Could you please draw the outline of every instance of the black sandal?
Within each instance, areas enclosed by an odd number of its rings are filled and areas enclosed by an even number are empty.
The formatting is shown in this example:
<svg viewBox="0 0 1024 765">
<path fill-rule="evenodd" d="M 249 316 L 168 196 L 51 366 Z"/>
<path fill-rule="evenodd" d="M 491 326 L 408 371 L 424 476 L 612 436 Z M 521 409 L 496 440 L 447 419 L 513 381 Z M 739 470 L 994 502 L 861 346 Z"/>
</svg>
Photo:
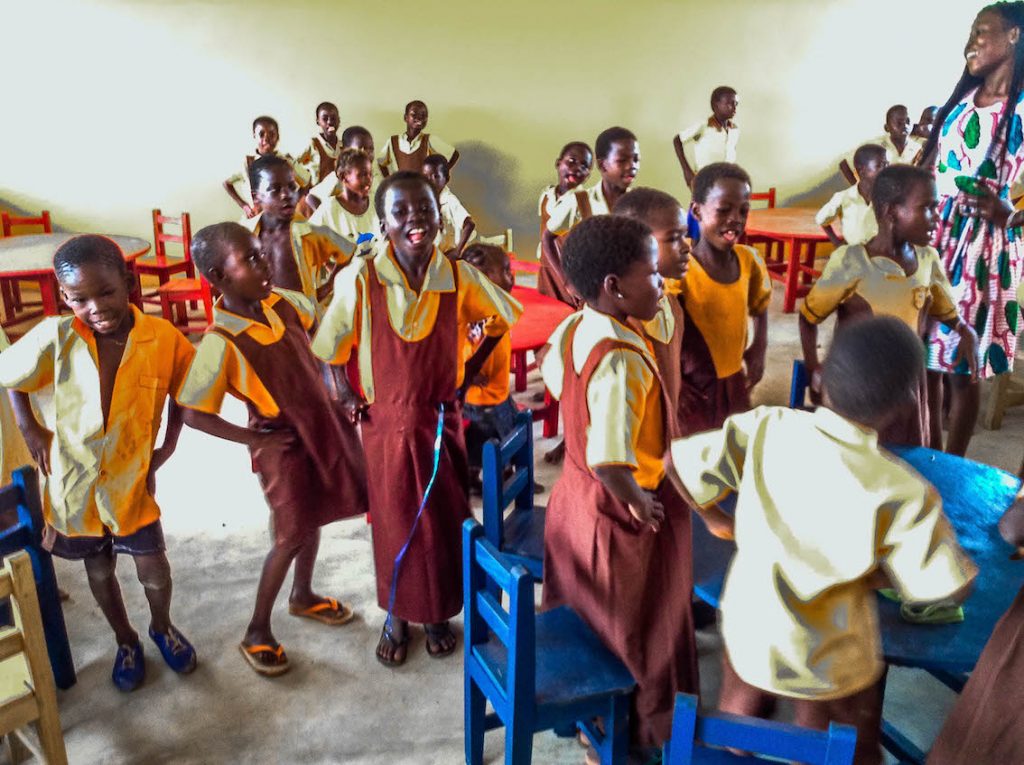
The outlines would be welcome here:
<svg viewBox="0 0 1024 765">
<path fill-rule="evenodd" d="M 444 622 L 443 625 L 438 626 L 430 625 L 424 625 L 424 629 L 426 636 L 426 647 L 428 655 L 432 658 L 443 658 L 453 654 L 457 647 L 457 638 L 448 622 Z M 437 647 L 450 635 L 452 643 L 450 648 L 443 648 Z"/>
<path fill-rule="evenodd" d="M 408 626 L 406 626 L 406 634 L 402 640 L 396 640 L 389 624 L 385 624 L 382 630 L 375 655 L 377 659 L 382 665 L 390 667 L 398 667 L 403 665 L 407 658 L 407 647 L 409 640 Z M 385 642 L 392 647 L 392 658 L 388 659 L 381 655 L 380 650 Z"/>
</svg>

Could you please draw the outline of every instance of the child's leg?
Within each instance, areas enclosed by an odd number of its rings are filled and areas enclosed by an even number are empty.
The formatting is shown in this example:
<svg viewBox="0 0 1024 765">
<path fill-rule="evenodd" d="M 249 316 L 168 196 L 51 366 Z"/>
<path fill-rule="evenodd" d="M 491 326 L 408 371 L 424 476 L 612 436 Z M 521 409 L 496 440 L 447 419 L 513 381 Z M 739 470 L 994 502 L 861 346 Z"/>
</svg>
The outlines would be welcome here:
<svg viewBox="0 0 1024 765">
<path fill-rule="evenodd" d="M 739 677 L 732 665 L 727 652 L 723 651 L 722 666 L 722 678 L 719 696 L 718 709 L 724 712 L 770 719 L 774 713 L 776 705 L 776 699 L 773 694 L 750 685 Z"/>
<path fill-rule="evenodd" d="M 320 533 L 319 529 L 299 548 L 294 560 L 294 568 L 292 589 L 289 598 L 290 603 L 301 606 L 311 606 L 322 600 L 312 590 L 312 578 L 320 541 Z"/>
<path fill-rule="evenodd" d="M 297 542 L 275 543 L 265 559 L 258 586 L 254 610 L 243 641 L 250 645 L 260 644 L 277 645 L 271 630 L 271 614 L 276 598 L 279 593 L 290 566 L 308 540 L 304 540 Z"/>
<path fill-rule="evenodd" d="M 142 585 L 150 607 L 152 631 L 159 634 L 166 634 L 172 626 L 169 613 L 172 591 L 172 584 L 169 563 L 163 551 L 150 554 L 134 556 L 138 580 Z"/>
<path fill-rule="evenodd" d="M 945 451 L 950 454 L 964 456 L 972 438 L 980 407 L 980 384 L 972 381 L 968 375 L 952 374 L 950 378 L 951 396 L 951 405 L 949 419 L 949 431 Z"/>
<path fill-rule="evenodd" d="M 799 700 L 794 703 L 794 722 L 799 726 L 826 731 L 830 722 L 852 725 L 857 731 L 855 765 L 882 765 L 883 755 L 880 740 L 884 679 L 851 696 L 824 701 Z"/>
<path fill-rule="evenodd" d="M 129 623 L 116 574 L 116 555 L 108 548 L 101 552 L 85 558 L 84 562 L 91 591 L 113 631 L 119 645 L 134 646 L 138 641 L 138 635 Z"/>
</svg>

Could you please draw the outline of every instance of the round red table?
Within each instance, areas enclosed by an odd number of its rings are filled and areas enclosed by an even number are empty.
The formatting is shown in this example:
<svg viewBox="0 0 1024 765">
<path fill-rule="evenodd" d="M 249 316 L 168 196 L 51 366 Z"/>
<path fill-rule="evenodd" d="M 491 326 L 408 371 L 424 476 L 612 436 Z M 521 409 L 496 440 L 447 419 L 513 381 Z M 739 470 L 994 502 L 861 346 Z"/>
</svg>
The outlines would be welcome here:
<svg viewBox="0 0 1024 765">
<path fill-rule="evenodd" d="M 5 306 L 5 324 L 15 320 L 19 322 L 41 315 L 55 315 L 59 313 L 59 304 L 56 279 L 53 272 L 53 257 L 59 247 L 78 233 L 50 233 L 0 238 L 0 280 L 24 279 L 38 282 L 40 290 L 41 311 L 13 316 L 11 306 Z M 150 250 L 150 243 L 140 238 L 116 235 L 106 235 L 120 247 L 131 270 L 135 260 Z M 133 302 L 138 303 L 139 295 L 133 295 Z"/>
<path fill-rule="evenodd" d="M 784 283 L 784 311 L 788 313 L 794 311 L 797 298 L 807 294 L 815 278 L 821 274 L 814 267 L 815 249 L 817 243 L 829 241 L 824 231 L 814 220 L 817 210 L 810 208 L 774 208 L 750 210 L 744 234 L 755 237 L 762 237 L 779 243 L 781 250 L 776 257 L 765 259 L 770 277 Z M 841 236 L 837 220 L 832 225 Z"/>
<path fill-rule="evenodd" d="M 511 363 L 515 391 L 520 392 L 526 389 L 527 375 L 530 367 L 527 362 L 527 352 L 537 352 L 544 346 L 555 329 L 574 310 L 563 302 L 541 294 L 536 289 L 516 286 L 511 293 L 523 306 L 523 313 L 511 330 L 512 359 Z M 558 402 L 545 391 L 545 403 L 543 407 L 533 410 L 533 417 L 544 421 L 543 437 L 550 437 L 557 434 Z"/>
</svg>

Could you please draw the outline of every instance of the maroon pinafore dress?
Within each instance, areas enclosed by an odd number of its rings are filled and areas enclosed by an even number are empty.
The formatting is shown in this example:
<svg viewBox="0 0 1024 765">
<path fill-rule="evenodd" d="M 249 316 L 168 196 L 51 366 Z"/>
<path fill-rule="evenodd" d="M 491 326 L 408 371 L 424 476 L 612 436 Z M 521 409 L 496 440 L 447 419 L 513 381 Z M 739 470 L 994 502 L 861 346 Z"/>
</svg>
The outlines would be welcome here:
<svg viewBox="0 0 1024 765">
<path fill-rule="evenodd" d="M 311 351 L 308 337 L 295 308 L 282 298 L 267 310 L 275 311 L 285 326 L 283 337 L 274 343 L 265 346 L 245 334 L 232 335 L 216 327 L 210 329 L 237 347 L 279 407 L 281 413 L 273 419 L 264 417 L 248 402 L 250 428 L 292 429 L 297 435 L 297 444 L 286 449 L 251 449 L 253 468 L 259 475 L 264 492 L 273 514 L 273 528 L 276 545 L 302 544 L 321 526 L 331 522 L 365 513 L 367 509 L 366 464 L 362 446 L 355 427 L 340 417 L 324 383 L 319 364 Z"/>
<path fill-rule="evenodd" d="M 656 492 L 665 509 L 665 520 L 657 533 L 635 521 L 627 506 L 609 492 L 586 464 L 586 434 L 591 417 L 586 400 L 587 385 L 599 362 L 607 353 L 619 349 L 637 352 L 632 345 L 606 338 L 592 350 L 580 375 L 576 374 L 571 353 L 575 327 L 568 331 L 562 404 L 566 447 L 563 474 L 553 488 L 547 508 L 545 536 L 543 608 L 569 605 L 595 630 L 607 647 L 621 659 L 638 683 L 631 710 L 631 734 L 635 745 L 658 746 L 670 737 L 675 694 L 699 692 L 697 657 L 691 608 L 692 584 L 691 516 L 688 508 L 666 478 Z"/>
<path fill-rule="evenodd" d="M 540 270 L 538 274 L 537 290 L 542 294 L 560 300 L 575 309 L 580 307 L 580 300 L 572 290 L 560 268 L 556 267 L 551 261 L 549 254 L 542 245 L 541 251 Z M 592 217 L 592 210 L 587 192 L 577 191 L 575 194 L 582 221 Z M 545 203 L 542 212 L 541 234 L 542 238 L 549 217 Z M 564 242 L 565 236 L 557 237 L 559 245 Z"/>
<path fill-rule="evenodd" d="M 420 143 L 416 150 L 411 153 L 402 152 L 399 148 L 399 136 L 395 135 L 390 138 L 392 155 L 394 158 L 399 171 L 413 171 L 421 174 L 424 160 L 430 155 L 429 134 L 424 133 Z"/>
<path fill-rule="evenodd" d="M 409 534 L 431 474 L 439 404 L 446 403 L 440 462 L 436 482 L 418 527 L 402 563 L 393 614 L 413 623 L 440 623 L 456 615 L 462 609 L 462 584 L 461 525 L 470 515 L 467 492 L 469 472 L 460 408 L 456 406 L 456 371 L 460 362 L 457 308 L 458 270 L 452 267 L 456 290 L 442 293 L 433 330 L 423 339 L 412 343 L 400 337 L 390 324 L 384 287 L 370 261 L 366 280 L 371 320 L 370 338 L 375 397 L 361 428 L 369 466 L 369 490 L 378 604 L 387 609 L 395 560 Z"/>
</svg>

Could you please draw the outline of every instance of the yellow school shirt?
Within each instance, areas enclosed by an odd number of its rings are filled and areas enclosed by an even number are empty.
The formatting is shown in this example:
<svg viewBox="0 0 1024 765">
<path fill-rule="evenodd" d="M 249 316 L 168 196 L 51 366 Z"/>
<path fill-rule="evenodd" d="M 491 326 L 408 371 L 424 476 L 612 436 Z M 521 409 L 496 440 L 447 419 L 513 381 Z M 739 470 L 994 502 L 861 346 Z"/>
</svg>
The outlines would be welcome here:
<svg viewBox="0 0 1024 765">
<path fill-rule="evenodd" d="M 0 355 L 0 386 L 30 393 L 52 388 L 55 433 L 50 454 L 51 474 L 44 480 L 43 503 L 47 523 L 68 536 L 102 536 L 106 527 L 113 535 L 129 535 L 160 518 L 159 508 L 147 489 L 146 480 L 166 398 L 176 392 L 184 379 L 194 351 L 182 333 L 166 320 L 141 314 L 133 305 L 134 325 L 130 332 L 116 376 L 106 428 L 103 422 L 96 344 L 92 330 L 73 316 L 48 317 Z"/>
<path fill-rule="evenodd" d="M 480 374 L 486 379 L 485 385 L 472 385 L 467 388 L 465 399 L 467 403 L 477 406 L 493 406 L 503 402 L 510 397 L 511 337 L 509 333 L 505 333 L 498 342 L 482 366 Z M 474 348 L 467 351 L 466 361 L 472 356 Z"/>
<path fill-rule="evenodd" d="M 704 506 L 736 491 L 735 534 L 737 548 L 726 578 L 721 602 L 723 639 L 736 673 L 750 685 L 781 695 L 812 700 L 846 697 L 872 685 L 884 670 L 874 591 L 865 582 L 877 566 L 887 574 L 906 603 L 936 602 L 956 592 L 975 575 L 977 569 L 961 550 L 934 489 L 900 459 L 879 449 L 877 435 L 821 406 L 814 413 L 779 407 L 763 407 L 728 418 L 723 428 L 671 443 L 673 467 L 697 503 Z"/>
<path fill-rule="evenodd" d="M 443 253 L 455 248 L 460 238 L 465 221 L 471 217 L 467 210 L 455 194 L 446 186 L 439 195 L 440 228 L 435 243 Z"/>
<path fill-rule="evenodd" d="M 627 343 L 632 349 L 616 349 L 606 354 L 597 365 L 587 385 L 586 397 L 591 421 L 586 434 L 586 463 L 591 469 L 604 465 L 624 465 L 633 469 L 635 481 L 644 489 L 653 490 L 659 486 L 665 474 L 663 460 L 666 447 L 661 386 L 651 369 L 657 366 L 650 346 L 630 327 L 585 305 L 582 310 L 566 318 L 556 329 L 548 341 L 551 349 L 545 356 L 541 366 L 541 374 L 548 389 L 555 398 L 561 399 L 568 351 L 567 334 L 570 328 L 576 327 L 572 345 L 573 368 L 577 374 L 581 373 L 591 352 L 602 340 L 611 339 Z"/>
<path fill-rule="evenodd" d="M 0 485 L 5 486 L 11 483 L 13 472 L 23 466 L 34 468 L 35 464 L 17 424 L 11 403 L 5 391 L 0 391 Z M 10 347 L 10 342 L 5 332 L 0 327 L 0 352 Z"/>
<path fill-rule="evenodd" d="M 240 400 L 252 403 L 261 416 L 270 419 L 280 415 L 279 406 L 237 346 L 215 332 L 208 331 L 202 338 L 177 398 L 178 403 L 188 408 L 212 414 L 219 414 L 225 394 L 229 394 Z M 303 294 L 290 290 L 275 288 L 271 295 L 261 303 L 270 326 L 225 310 L 219 301 L 215 304 L 213 326 L 233 336 L 245 335 L 262 345 L 271 345 L 281 340 L 285 332 L 285 325 L 272 306 L 284 299 L 297 311 L 303 327 L 308 331 L 316 321 L 316 307 Z"/>
<path fill-rule="evenodd" d="M 469 325 L 484 320 L 484 335 L 500 336 L 508 332 L 523 311 L 522 306 L 516 299 L 496 286 L 473 266 L 463 261 L 451 261 L 435 247 L 421 288 L 418 293 L 412 290 L 396 260 L 391 243 L 376 250 L 374 257 L 356 259 L 338 273 L 335 279 L 333 296 L 312 343 L 314 354 L 334 365 L 347 363 L 355 347 L 357 354 L 361 385 L 367 401 L 373 403 L 375 387 L 373 378 L 370 341 L 372 320 L 389 321 L 392 329 L 407 342 L 417 342 L 433 332 L 442 293 L 456 291 L 452 268 L 458 267 L 459 277 L 457 298 L 458 334 L 461 344 L 456 361 L 465 359 Z M 371 317 L 369 300 L 366 294 L 370 259 L 375 268 L 379 284 L 385 288 L 387 317 Z M 465 365 L 458 363 L 456 386 L 462 385 Z"/>
<path fill-rule="evenodd" d="M 958 314 L 949 282 L 936 250 L 931 247 L 914 247 L 918 262 L 916 273 L 907 276 L 899 265 L 889 258 L 870 256 L 863 245 L 850 245 L 839 248 L 831 255 L 821 276 L 806 296 L 800 309 L 801 315 L 813 324 L 820 324 L 843 303 L 855 297 L 865 300 L 875 315 L 891 315 L 900 318 L 915 332 L 921 332 L 920 323 L 923 309 L 927 309 L 927 314 L 941 321 L 955 320 Z"/>
<path fill-rule="evenodd" d="M 309 218 L 309 223 L 313 226 L 322 226 L 336 233 L 352 246 L 348 248 L 354 253 L 363 256 L 369 253 L 382 236 L 379 220 L 375 212 L 372 197 L 365 213 L 358 215 L 351 212 L 343 206 L 337 197 L 331 196 L 323 201 Z M 371 234 L 372 238 L 356 245 L 362 234 Z"/>
<path fill-rule="evenodd" d="M 695 164 L 694 169 L 698 171 L 705 166 L 717 162 L 736 162 L 736 148 L 739 137 L 739 127 L 729 119 L 724 126 L 720 125 L 713 115 L 706 120 L 695 123 L 679 132 L 677 136 L 682 145 L 693 141 Z"/>
<path fill-rule="evenodd" d="M 855 183 L 846 190 L 834 194 L 815 216 L 815 222 L 820 226 L 828 225 L 838 217 L 841 218 L 842 236 L 848 244 L 863 244 L 876 235 L 878 231 L 874 210 L 869 201 L 864 199 Z"/>
<path fill-rule="evenodd" d="M 754 248 L 737 244 L 733 249 L 739 264 L 739 276 L 736 281 L 726 284 L 711 279 L 698 260 L 691 257 L 688 269 L 681 283 L 681 292 L 688 320 L 698 329 L 706 344 L 719 379 L 724 379 L 741 371 L 748 338 L 748 316 L 757 316 L 767 310 L 771 297 L 771 286 L 766 267 L 761 257 Z"/>
</svg>

